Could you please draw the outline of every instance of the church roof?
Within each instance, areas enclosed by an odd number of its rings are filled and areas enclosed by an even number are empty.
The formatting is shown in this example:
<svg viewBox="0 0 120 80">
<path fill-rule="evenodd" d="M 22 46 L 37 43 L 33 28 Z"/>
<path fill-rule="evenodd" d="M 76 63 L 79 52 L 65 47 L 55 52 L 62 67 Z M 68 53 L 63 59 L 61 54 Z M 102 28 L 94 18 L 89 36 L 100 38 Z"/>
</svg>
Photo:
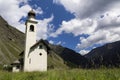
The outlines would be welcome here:
<svg viewBox="0 0 120 80">
<path fill-rule="evenodd" d="M 42 43 L 47 47 L 48 51 L 50 48 L 48 45 L 49 44 L 46 40 L 40 39 L 38 42 L 33 45 L 30 49 L 32 49 L 39 45 L 41 43 Z"/>
<path fill-rule="evenodd" d="M 10 65 L 16 65 L 21 63 L 19 62 L 21 61 L 17 60 L 15 61 Z"/>
<path fill-rule="evenodd" d="M 42 43 L 46 46 L 49 51 L 50 49 L 49 44 L 47 40 L 40 39 L 40 40 L 31 47 L 30 50 L 35 48 L 36 47 L 41 43 Z M 19 55 L 19 56 L 23 56 L 24 52 L 23 50 Z"/>
</svg>

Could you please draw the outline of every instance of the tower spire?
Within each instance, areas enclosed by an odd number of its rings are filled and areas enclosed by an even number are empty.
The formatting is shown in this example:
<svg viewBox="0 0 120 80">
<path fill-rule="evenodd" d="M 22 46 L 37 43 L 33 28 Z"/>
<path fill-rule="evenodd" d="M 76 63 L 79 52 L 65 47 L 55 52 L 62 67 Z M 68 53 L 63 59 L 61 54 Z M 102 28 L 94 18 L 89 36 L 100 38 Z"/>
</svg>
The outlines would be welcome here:
<svg viewBox="0 0 120 80">
<path fill-rule="evenodd" d="M 28 13 L 28 18 L 35 18 L 36 14 L 32 8 Z"/>
</svg>

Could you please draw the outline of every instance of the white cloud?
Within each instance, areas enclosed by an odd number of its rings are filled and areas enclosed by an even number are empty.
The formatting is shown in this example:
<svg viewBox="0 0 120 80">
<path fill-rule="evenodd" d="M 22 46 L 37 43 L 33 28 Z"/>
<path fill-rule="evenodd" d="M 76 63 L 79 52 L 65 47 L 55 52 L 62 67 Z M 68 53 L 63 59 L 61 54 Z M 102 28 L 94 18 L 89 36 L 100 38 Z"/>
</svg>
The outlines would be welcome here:
<svg viewBox="0 0 120 80">
<path fill-rule="evenodd" d="M 20 31 L 25 32 L 25 27 L 24 22 L 20 23 L 22 22 L 19 22 L 22 17 L 27 17 L 27 13 L 31 10 L 31 6 L 29 4 L 28 6 L 28 1 L 30 0 L 8 0 L 10 1 L 4 0 L 0 0 L 0 15 L 11 25 L 15 27 L 20 30 Z M 37 14 L 42 14 L 43 13 L 40 7 L 39 7 L 35 9 L 35 12 L 39 13 Z M 19 5 L 23 4 L 22 5 L 22 6 Z"/>
<path fill-rule="evenodd" d="M 18 1 L 21 3 L 27 4 L 28 2 L 29 1 L 31 0 L 20 0 Z"/>
<path fill-rule="evenodd" d="M 120 17 L 117 17 L 117 15 L 114 16 L 110 14 L 108 15 L 104 15 L 104 17 L 100 19 L 97 19 L 97 29 L 96 27 L 95 31 L 93 31 L 90 35 L 89 33 L 90 36 L 86 38 L 80 38 L 80 42 L 82 43 L 78 43 L 77 46 L 78 48 L 82 49 L 87 48 L 94 45 L 95 44 L 102 44 L 116 41 L 120 40 L 120 30 L 119 32 L 120 28 Z"/>
<path fill-rule="evenodd" d="M 49 42 L 50 44 L 54 44 L 54 41 L 50 40 Z"/>
<path fill-rule="evenodd" d="M 10 1 L 4 0 L 0 0 L 0 14 L 10 25 L 15 26 L 17 26 L 15 27 L 22 31 L 24 31 L 24 25 L 19 22 L 19 20 L 23 17 L 27 16 L 27 12 L 32 8 L 27 4 L 22 5 L 24 6 L 19 7 L 20 4 L 23 3 L 27 3 L 27 0 L 8 0 Z"/>
<path fill-rule="evenodd" d="M 116 33 L 111 31 L 110 29 L 110 31 L 106 30 L 100 30 L 96 32 L 95 32 L 92 34 L 87 38 L 83 38 L 79 41 L 82 43 L 77 44 L 77 48 L 82 49 L 84 49 L 90 47 L 95 47 L 92 45 L 97 44 L 102 44 L 111 42 L 115 41 L 120 40 L 120 34 L 116 34 Z M 119 29 L 120 29 L 120 28 L 119 27 Z"/>
<path fill-rule="evenodd" d="M 90 50 L 81 50 L 79 53 L 82 55 L 84 55 L 90 52 L 88 51 Z"/>
<path fill-rule="evenodd" d="M 31 1 L 29 0 L 8 0 L 10 1 L 4 0 L 0 0 L 0 15 L 11 25 L 15 27 L 20 30 L 20 31 L 25 32 L 25 23 L 24 21 L 20 21 L 22 17 L 26 18 L 28 13 L 32 8 L 31 9 L 32 4 L 31 7 L 29 4 L 28 6 L 28 1 Z M 48 36 L 54 27 L 52 24 L 48 24 L 52 21 L 54 17 L 53 14 L 50 18 L 46 18 L 42 20 L 38 20 L 37 30 L 38 30 L 37 36 L 37 40 L 43 38 L 43 39 L 47 39 L 48 37 Z M 36 13 L 37 15 L 39 14 L 43 14 L 43 12 L 41 8 L 42 7 L 40 7 L 36 5 L 34 5 L 35 9 L 33 9 Z"/>
<path fill-rule="evenodd" d="M 76 36 L 84 34 L 88 34 L 90 36 L 86 38 L 82 37 L 82 39 L 80 36 L 80 43 L 77 44 L 77 49 L 78 47 L 81 51 L 81 49 L 85 49 L 89 47 L 96 47 L 93 45 L 98 44 L 103 44 L 116 41 L 120 40 L 120 17 L 115 16 L 111 15 L 107 16 L 102 17 L 104 18 L 92 19 L 88 19 L 88 18 L 83 20 L 77 19 L 73 19 L 67 22 L 65 21 L 63 21 L 61 26 L 56 32 L 51 34 L 52 37 L 56 37 L 64 32 L 65 33 L 72 33 Z"/>
<path fill-rule="evenodd" d="M 76 36 L 86 33 L 84 34 L 91 34 L 96 28 L 96 21 L 95 21 L 91 19 L 88 18 L 84 20 L 77 19 L 73 19 L 67 22 L 65 21 L 63 21 L 61 26 L 56 32 L 51 34 L 52 37 L 56 37 L 63 32 L 68 33 L 72 33 Z"/>
<path fill-rule="evenodd" d="M 112 7 L 116 6 L 114 7 L 119 6 L 115 4 L 120 2 L 119 0 L 53 0 L 54 2 L 55 3 L 63 5 L 67 11 L 71 11 L 70 12 L 75 14 L 77 18 L 78 17 L 81 18 L 85 18 L 93 16 L 96 14 L 103 12 L 104 12 L 109 9 L 114 8 Z"/>
<path fill-rule="evenodd" d="M 119 40 L 120 40 L 120 12 L 119 14 L 120 8 L 119 10 L 120 4 L 120 0 L 90 0 L 92 1 L 86 0 L 54 0 L 54 4 L 55 3 L 62 5 L 61 4 L 65 7 L 66 10 L 72 13 L 76 16 L 75 18 L 69 21 L 63 21 L 59 29 L 54 33 L 53 32 L 51 36 L 56 37 L 61 34 L 66 33 L 71 33 L 75 35 L 76 36 L 84 34 L 90 35 L 86 38 L 82 37 L 81 39 L 80 37 L 80 43 L 77 44 L 77 49 L 78 47 L 81 51 L 83 49 L 82 53 L 83 51 L 84 53 L 84 49 L 91 47 L 96 47 L 93 45 L 98 44 L 102 44 L 112 42 Z"/>
<path fill-rule="evenodd" d="M 35 10 L 36 14 L 43 14 L 43 12 L 41 8 L 42 7 L 37 7 Z"/>
<path fill-rule="evenodd" d="M 42 7 L 40 7 L 36 4 L 35 3 L 32 7 L 36 8 L 34 10 L 36 14 L 43 14 L 43 12 L 41 8 Z"/>
<path fill-rule="evenodd" d="M 64 45 L 66 43 L 64 42 L 60 41 L 55 44 L 57 45 Z"/>
<path fill-rule="evenodd" d="M 120 26 L 120 20 L 119 13 L 118 15 L 116 11 L 116 15 L 115 13 L 110 11 L 110 12 L 105 13 L 103 16 L 103 18 L 99 18 L 97 21 L 98 23 L 97 30 L 102 29 L 104 30 L 105 29 L 115 28 Z"/>
<path fill-rule="evenodd" d="M 37 39 L 42 39 L 40 38 L 47 39 L 48 38 L 50 34 L 54 27 L 53 26 L 53 25 L 48 24 L 53 20 L 54 16 L 53 15 L 49 18 L 47 18 L 43 20 L 39 20 L 37 27 L 37 31 L 38 31 L 37 35 Z"/>
</svg>

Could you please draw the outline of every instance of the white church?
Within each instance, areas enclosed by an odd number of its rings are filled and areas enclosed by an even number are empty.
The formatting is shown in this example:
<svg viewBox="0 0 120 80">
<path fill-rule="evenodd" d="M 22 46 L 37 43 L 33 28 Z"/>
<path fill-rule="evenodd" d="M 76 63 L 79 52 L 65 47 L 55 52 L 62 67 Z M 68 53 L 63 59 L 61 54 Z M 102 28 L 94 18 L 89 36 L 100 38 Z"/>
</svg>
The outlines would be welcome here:
<svg viewBox="0 0 120 80">
<path fill-rule="evenodd" d="M 29 11 L 28 15 L 28 19 L 26 21 L 25 26 L 26 24 L 26 29 L 25 33 L 26 37 L 25 42 L 25 47 L 24 52 L 22 52 L 23 59 L 22 61 L 18 60 L 12 63 L 12 71 L 15 72 L 23 71 L 25 72 L 40 71 L 47 71 L 47 55 L 50 48 L 47 43 L 43 40 L 42 39 L 37 42 L 36 41 L 37 28 L 36 24 L 38 23 L 36 19 L 35 18 L 36 15 L 34 11 L 32 10 L 30 11 Z"/>
</svg>

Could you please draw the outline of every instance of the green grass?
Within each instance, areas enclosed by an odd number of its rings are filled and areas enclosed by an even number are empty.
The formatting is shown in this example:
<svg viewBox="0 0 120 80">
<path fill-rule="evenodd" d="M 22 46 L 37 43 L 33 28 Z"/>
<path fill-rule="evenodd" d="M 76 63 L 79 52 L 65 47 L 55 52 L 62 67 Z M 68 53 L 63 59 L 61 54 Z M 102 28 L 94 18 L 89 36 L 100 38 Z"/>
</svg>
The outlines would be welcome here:
<svg viewBox="0 0 120 80">
<path fill-rule="evenodd" d="M 96 69 L 93 70 L 89 69 L 91 70 L 77 69 L 66 70 L 62 69 L 64 70 L 49 70 L 46 72 L 30 72 L 32 73 L 28 72 L 22 72 L 16 73 L 8 72 L 0 71 L 0 80 L 120 80 L 120 69 L 98 69 L 94 70 Z"/>
</svg>

